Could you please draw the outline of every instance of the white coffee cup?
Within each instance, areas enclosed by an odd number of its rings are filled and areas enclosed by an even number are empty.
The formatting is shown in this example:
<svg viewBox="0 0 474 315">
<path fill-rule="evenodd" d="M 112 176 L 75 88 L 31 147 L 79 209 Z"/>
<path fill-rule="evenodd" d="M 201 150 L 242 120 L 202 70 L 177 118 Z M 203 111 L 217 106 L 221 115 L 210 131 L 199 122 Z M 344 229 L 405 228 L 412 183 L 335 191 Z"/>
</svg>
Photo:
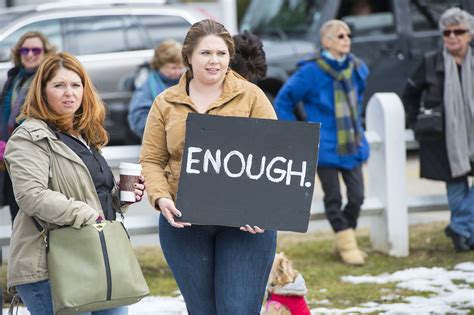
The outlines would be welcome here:
<svg viewBox="0 0 474 315">
<path fill-rule="evenodd" d="M 121 162 L 119 166 L 120 174 L 120 200 L 126 202 L 134 202 L 136 201 L 134 184 L 139 182 L 139 177 L 141 173 L 142 168 L 140 164 L 129 163 Z"/>
</svg>

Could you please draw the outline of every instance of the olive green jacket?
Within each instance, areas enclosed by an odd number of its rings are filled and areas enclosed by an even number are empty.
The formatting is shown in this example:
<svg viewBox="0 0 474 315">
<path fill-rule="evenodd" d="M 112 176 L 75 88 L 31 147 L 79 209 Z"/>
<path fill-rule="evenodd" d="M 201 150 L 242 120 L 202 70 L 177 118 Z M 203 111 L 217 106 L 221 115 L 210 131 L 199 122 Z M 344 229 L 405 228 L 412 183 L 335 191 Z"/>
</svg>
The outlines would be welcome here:
<svg viewBox="0 0 474 315">
<path fill-rule="evenodd" d="M 143 175 L 147 184 L 147 193 L 151 204 L 156 208 L 156 200 L 163 197 L 175 200 L 177 191 L 184 147 L 186 121 L 188 113 L 198 111 L 186 91 L 186 74 L 181 77 L 178 84 L 162 92 L 155 100 L 148 116 L 144 134 L 140 159 Z M 244 79 L 239 75 L 230 69 L 224 79 L 222 95 L 208 107 L 206 114 L 212 115 L 276 119 L 276 115 L 272 105 L 264 93 L 260 88 Z"/>
<path fill-rule="evenodd" d="M 51 131 L 43 121 L 35 119 L 27 119 L 15 131 L 7 144 L 5 155 L 6 165 L 11 177 L 16 199 L 20 210 L 14 221 L 10 244 L 8 267 L 8 287 L 48 279 L 48 273 L 46 259 L 46 248 L 43 235 L 35 225 L 32 216 L 38 219 L 41 226 L 48 228 L 53 228 L 59 226 L 72 226 L 78 228 L 83 225 L 93 224 L 99 215 L 103 214 L 93 181 L 87 168 L 80 158 Z M 116 202 L 119 202 L 116 186 L 112 193 Z"/>
</svg>

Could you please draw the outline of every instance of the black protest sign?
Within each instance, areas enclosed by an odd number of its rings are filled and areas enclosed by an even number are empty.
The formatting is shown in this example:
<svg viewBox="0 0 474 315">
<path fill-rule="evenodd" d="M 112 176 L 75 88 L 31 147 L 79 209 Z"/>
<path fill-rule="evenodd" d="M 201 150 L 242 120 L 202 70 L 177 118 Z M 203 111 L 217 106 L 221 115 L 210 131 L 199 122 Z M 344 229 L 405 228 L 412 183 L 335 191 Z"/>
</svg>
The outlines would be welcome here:
<svg viewBox="0 0 474 315">
<path fill-rule="evenodd" d="M 297 122 L 205 115 L 190 113 L 186 122 L 186 136 L 176 205 L 183 215 L 180 221 L 206 225 L 216 225 L 240 227 L 247 224 L 266 229 L 306 232 L 308 227 L 318 155 L 320 125 L 316 123 Z"/>
</svg>

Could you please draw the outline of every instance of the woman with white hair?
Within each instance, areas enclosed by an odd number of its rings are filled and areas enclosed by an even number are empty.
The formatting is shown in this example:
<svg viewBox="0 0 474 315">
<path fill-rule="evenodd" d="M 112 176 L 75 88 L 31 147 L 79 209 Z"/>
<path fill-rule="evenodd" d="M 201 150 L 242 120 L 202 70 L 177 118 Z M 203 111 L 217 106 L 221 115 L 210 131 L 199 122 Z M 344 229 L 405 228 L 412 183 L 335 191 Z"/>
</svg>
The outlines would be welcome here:
<svg viewBox="0 0 474 315">
<path fill-rule="evenodd" d="M 347 24 L 339 20 L 331 20 L 324 23 L 319 32 L 323 49 L 315 58 L 301 62 L 297 71 L 291 76 L 280 90 L 275 100 L 275 107 L 279 119 L 296 120 L 294 112 L 296 104 L 303 102 L 308 122 L 321 122 L 318 168 L 317 172 L 324 192 L 324 202 L 326 215 L 336 235 L 336 249 L 344 263 L 355 265 L 363 265 L 365 254 L 359 250 L 354 234 L 364 197 L 364 188 L 362 170 L 362 164 L 369 156 L 369 147 L 364 135 L 361 121 L 362 101 L 369 69 L 360 59 L 351 54 L 351 33 Z M 342 208 L 341 188 L 339 181 L 340 174 L 347 188 L 347 204 Z"/>
<path fill-rule="evenodd" d="M 442 50 L 428 53 L 408 81 L 403 96 L 407 114 L 407 126 L 413 128 L 419 142 L 420 176 L 424 178 L 446 182 L 448 202 L 451 213 L 451 220 L 444 233 L 452 239 L 456 251 L 465 251 L 474 250 L 474 186 L 469 186 L 469 179 L 474 173 L 474 59 L 470 45 L 474 29 L 473 18 L 470 14 L 458 8 L 452 8 L 445 11 L 440 18 L 439 24 L 444 44 Z"/>
</svg>

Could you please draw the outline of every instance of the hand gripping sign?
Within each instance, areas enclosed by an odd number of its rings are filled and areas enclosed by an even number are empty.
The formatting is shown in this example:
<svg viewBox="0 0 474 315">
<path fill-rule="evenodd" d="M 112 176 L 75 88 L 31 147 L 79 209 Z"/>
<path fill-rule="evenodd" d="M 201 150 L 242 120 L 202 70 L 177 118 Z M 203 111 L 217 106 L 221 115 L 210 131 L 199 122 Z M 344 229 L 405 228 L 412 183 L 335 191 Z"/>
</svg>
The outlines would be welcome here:
<svg viewBox="0 0 474 315">
<path fill-rule="evenodd" d="M 306 232 L 308 227 L 317 164 L 320 124 L 316 123 L 281 121 L 262 119 L 216 116 L 190 113 L 186 122 L 186 134 L 176 206 L 182 213 L 181 221 L 205 225 L 217 225 L 239 227 L 247 224 L 266 229 Z"/>
</svg>

